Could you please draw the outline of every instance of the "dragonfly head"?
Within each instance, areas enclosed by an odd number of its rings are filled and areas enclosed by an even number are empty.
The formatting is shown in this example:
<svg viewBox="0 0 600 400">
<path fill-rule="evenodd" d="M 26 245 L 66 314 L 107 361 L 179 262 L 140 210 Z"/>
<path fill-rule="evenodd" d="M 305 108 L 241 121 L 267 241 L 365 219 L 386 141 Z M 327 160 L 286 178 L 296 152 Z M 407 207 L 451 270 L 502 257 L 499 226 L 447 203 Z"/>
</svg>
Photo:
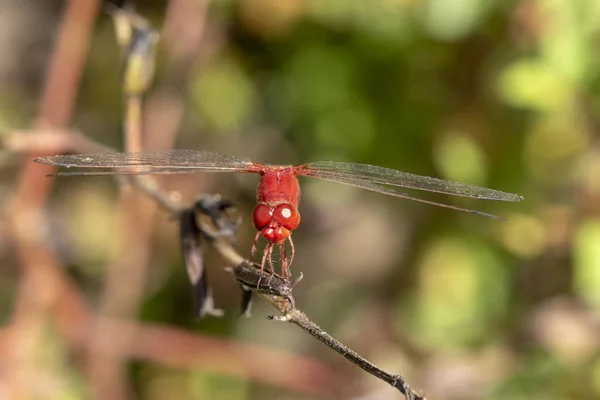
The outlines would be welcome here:
<svg viewBox="0 0 600 400">
<path fill-rule="evenodd" d="M 293 230 L 296 229 L 300 221 L 300 216 L 296 208 L 292 204 L 286 203 L 282 203 L 275 205 L 269 205 L 265 203 L 259 203 L 253 211 L 252 218 L 255 228 L 262 232 L 264 238 L 271 243 L 278 244 L 284 242 L 290 235 Z"/>
</svg>

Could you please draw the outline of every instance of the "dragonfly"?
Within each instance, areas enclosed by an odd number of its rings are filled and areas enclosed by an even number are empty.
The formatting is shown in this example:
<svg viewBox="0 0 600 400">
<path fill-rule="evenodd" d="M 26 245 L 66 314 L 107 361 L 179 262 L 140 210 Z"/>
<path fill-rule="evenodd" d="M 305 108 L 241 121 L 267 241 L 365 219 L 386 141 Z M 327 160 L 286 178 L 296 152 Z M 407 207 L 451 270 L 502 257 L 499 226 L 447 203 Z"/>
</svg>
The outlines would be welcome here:
<svg viewBox="0 0 600 400">
<path fill-rule="evenodd" d="M 413 174 L 379 166 L 348 162 L 318 161 L 295 166 L 261 164 L 245 158 L 229 154 L 187 149 L 173 149 L 155 152 L 79 154 L 35 158 L 34 162 L 56 166 L 96 169 L 84 171 L 61 172 L 57 175 L 120 175 L 167 174 L 201 172 L 225 172 L 254 173 L 259 175 L 257 190 L 257 204 L 252 213 L 252 222 L 257 231 L 250 255 L 254 256 L 261 235 L 266 240 L 261 263 L 261 275 L 264 270 L 267 260 L 273 272 L 273 248 L 279 248 L 282 276 L 286 278 L 290 276 L 289 268 L 294 258 L 295 250 L 291 235 L 301 222 L 298 208 L 300 197 L 299 176 L 311 177 L 345 184 L 405 199 L 498 219 L 495 215 L 447 204 L 432 201 L 404 193 L 402 189 L 412 189 L 478 199 L 514 202 L 524 200 L 519 195 L 464 183 L 453 182 L 431 177 Z M 289 242 L 290 252 L 289 259 L 285 244 Z"/>
</svg>

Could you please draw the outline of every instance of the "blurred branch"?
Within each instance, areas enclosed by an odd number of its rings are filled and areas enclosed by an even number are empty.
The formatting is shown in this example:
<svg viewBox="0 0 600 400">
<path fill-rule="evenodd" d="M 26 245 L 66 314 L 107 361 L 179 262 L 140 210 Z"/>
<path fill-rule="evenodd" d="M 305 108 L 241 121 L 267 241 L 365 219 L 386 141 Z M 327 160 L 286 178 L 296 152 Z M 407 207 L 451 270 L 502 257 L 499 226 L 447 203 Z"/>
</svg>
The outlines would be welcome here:
<svg viewBox="0 0 600 400">
<path fill-rule="evenodd" d="M 292 389 L 307 394 L 319 396 L 337 396 L 343 381 L 338 372 L 311 358 L 243 343 L 237 343 L 224 339 L 207 337 L 159 324 L 139 324 L 111 319 L 105 319 L 104 324 L 110 337 L 128 336 L 133 338 L 129 347 L 107 347 L 106 351 L 117 356 L 155 363 L 176 368 L 197 368 L 243 378 L 250 377 L 253 381 Z M 57 302 L 56 307 L 73 313 L 63 312 L 58 315 L 58 325 L 61 334 L 75 350 L 87 350 L 95 344 L 89 339 L 95 324 L 82 297 L 61 296 L 64 301 Z M 0 329 L 0 363 L 9 363 L 11 358 L 11 333 L 9 329 Z M 273 365 L 294 365 L 294 375 L 283 369 L 273 368 Z M 257 358 L 262 363 L 256 363 Z"/>
<path fill-rule="evenodd" d="M 31 382 L 35 381 L 35 362 L 45 320 L 46 313 L 66 295 L 76 291 L 63 274 L 64 267 L 47 245 L 48 241 L 43 209 L 55 180 L 44 177 L 52 168 L 41 168 L 31 163 L 29 159 L 43 154 L 32 151 L 25 161 L 9 206 L 9 223 L 14 241 L 18 263 L 22 273 L 18 296 L 9 331 L 10 346 L 6 346 L 10 368 L 5 370 L 10 398 L 30 398 Z M 64 14 L 49 65 L 48 73 L 40 102 L 36 126 L 40 128 L 66 129 L 70 121 L 95 19 L 101 6 L 99 1 L 87 1 L 71 0 L 66 2 Z M 72 306 L 63 310 L 69 312 Z"/>
<path fill-rule="evenodd" d="M 125 332 L 117 336 L 112 335 L 106 317 L 109 316 L 134 320 L 143 300 L 151 249 L 153 219 L 156 209 L 155 204 L 140 193 L 127 186 L 122 188 L 117 206 L 116 218 L 117 234 L 120 238 L 113 250 L 112 260 L 106 269 L 104 288 L 100 302 L 100 309 L 96 327 L 92 333 L 92 345 L 88 347 L 87 361 L 86 365 L 96 397 L 100 399 L 125 399 L 133 397 L 132 390 L 128 387 L 126 364 L 122 349 L 129 347 L 133 337 Z M 114 8 L 110 11 L 117 31 L 129 31 L 128 35 L 116 37 L 124 52 L 122 82 L 125 107 L 124 114 L 124 147 L 127 152 L 139 152 L 143 150 L 143 98 L 154 78 L 156 46 L 159 38 L 158 32 L 140 15 L 135 13 L 133 9 L 125 10 Z"/>
<path fill-rule="evenodd" d="M 184 95 L 187 91 L 189 78 L 193 68 L 197 67 L 198 61 L 209 59 L 221 44 L 220 39 L 223 35 L 220 29 L 210 31 L 205 34 L 208 22 L 207 15 L 210 0 L 172 0 L 168 2 L 161 39 L 168 63 L 165 74 L 149 94 L 145 102 L 144 125 L 146 129 L 144 137 L 144 143 L 147 150 L 162 149 L 172 147 L 175 135 L 179 128 L 184 112 Z"/>
<path fill-rule="evenodd" d="M 267 383 L 315 395 L 340 397 L 343 386 L 343 379 L 340 373 L 311 358 L 252 345 L 232 343 L 231 340 L 203 337 L 165 326 L 153 325 L 154 326 L 142 325 L 140 332 L 135 338 L 127 352 L 130 356 L 158 362 L 178 368 L 185 367 L 200 368 L 242 377 L 249 377 L 254 381 Z M 293 374 L 290 370 L 279 366 L 293 366 Z"/>
<path fill-rule="evenodd" d="M 72 152 L 77 149 L 86 148 L 88 151 L 97 153 L 102 152 L 113 151 L 112 149 L 97 143 L 91 142 L 79 132 L 65 129 L 53 128 L 42 128 L 27 130 L 13 131 L 3 140 L 3 145 L 12 151 L 21 153 L 28 152 L 35 154 L 42 152 L 45 154 L 52 154 L 64 152 Z M 36 143 L 32 143 L 32 137 L 34 137 Z"/>
</svg>

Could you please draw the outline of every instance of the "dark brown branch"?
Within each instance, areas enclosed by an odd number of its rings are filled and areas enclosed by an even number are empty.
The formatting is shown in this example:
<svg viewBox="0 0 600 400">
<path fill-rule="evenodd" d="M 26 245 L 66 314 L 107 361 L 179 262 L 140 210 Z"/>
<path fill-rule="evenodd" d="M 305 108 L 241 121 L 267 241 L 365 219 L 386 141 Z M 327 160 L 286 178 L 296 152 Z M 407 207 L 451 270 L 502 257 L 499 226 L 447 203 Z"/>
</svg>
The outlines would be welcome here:
<svg viewBox="0 0 600 400">
<path fill-rule="evenodd" d="M 295 301 L 291 295 L 293 287 L 302 279 L 302 274 L 294 281 L 288 281 L 273 273 L 263 274 L 259 265 L 245 262 L 233 268 L 233 272 L 239 282 L 245 290 L 252 291 L 258 294 L 267 295 L 274 295 L 274 297 L 288 301 L 288 309 L 282 317 L 273 316 L 269 319 L 280 321 L 287 321 L 295 324 L 350 361 L 372 375 L 388 383 L 402 392 L 408 400 L 424 400 L 424 397 L 418 394 L 412 389 L 401 375 L 392 375 L 378 367 L 328 334 L 295 307 Z"/>
<path fill-rule="evenodd" d="M 411 388 L 402 375 L 398 374 L 394 375 L 387 372 L 376 366 L 372 363 L 324 331 L 316 324 L 309 319 L 305 314 L 298 310 L 294 310 L 283 317 L 281 320 L 288 321 L 296 325 L 356 365 L 370 374 L 386 382 L 397 389 L 404 394 L 407 400 L 425 400 L 424 396 L 417 393 Z"/>
</svg>

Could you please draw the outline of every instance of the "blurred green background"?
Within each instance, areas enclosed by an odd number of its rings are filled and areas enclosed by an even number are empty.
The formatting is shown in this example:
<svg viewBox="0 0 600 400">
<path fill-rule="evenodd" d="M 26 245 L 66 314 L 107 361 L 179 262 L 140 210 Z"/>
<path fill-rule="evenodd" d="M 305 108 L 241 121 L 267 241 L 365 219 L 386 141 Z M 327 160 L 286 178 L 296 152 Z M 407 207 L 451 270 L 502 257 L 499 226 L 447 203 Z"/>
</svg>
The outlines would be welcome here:
<svg viewBox="0 0 600 400">
<path fill-rule="evenodd" d="M 503 216 L 506 222 L 392 198 L 329 182 L 302 178 L 301 225 L 294 235 L 296 255 L 292 271 L 306 276 L 294 291 L 298 306 L 327 331 L 388 371 L 401 372 L 415 388 L 422 388 L 430 399 L 600 399 L 600 143 L 600 3 L 596 0 L 372 0 L 216 0 L 209 3 L 201 45 L 182 86 L 169 58 L 168 40 L 159 42 L 157 89 L 176 91 L 184 109 L 177 126 L 176 147 L 228 152 L 266 163 L 291 164 L 321 160 L 360 162 L 494 188 L 525 196 L 522 203 L 499 203 L 430 196 L 426 197 Z M 218 257 L 209 255 L 209 272 L 217 306 L 226 310 L 225 318 L 194 320 L 190 288 L 179 252 L 176 225 L 161 211 L 155 217 L 149 270 L 139 320 L 163 323 L 198 333 L 308 356 L 339 370 L 355 389 L 344 398 L 401 399 L 399 392 L 357 369 L 294 326 L 267 321 L 268 307 L 256 301 L 252 319 L 237 318 L 240 293 Z M 114 240 L 117 185 L 109 177 L 59 179 L 48 209 L 54 247 L 90 303 L 97 304 Z M 62 1 L 7 1 L 0 1 L 0 127 L 4 137 L 31 124 L 63 7 Z M 121 60 L 110 17 L 103 15 L 97 20 L 72 126 L 97 141 L 122 150 Z M 139 399 L 305 399 L 317 397 L 202 368 L 177 369 L 146 362 L 130 362 L 128 382 Z M 244 220 L 236 245 L 242 254 L 248 254 L 255 234 L 248 217 L 254 205 L 256 177 L 237 174 L 199 174 L 162 178 L 165 188 L 179 191 L 186 202 L 200 192 L 219 193 L 236 203 Z M 45 399 L 89 398 L 85 375 L 50 322 L 38 365 L 54 385 Z M 20 277 L 8 235 L 5 231 L 0 242 L 0 323 L 8 326 Z M 8 199 L 24 159 L 5 155 L 1 174 L 3 197 Z M 160 27 L 165 16 L 166 1 L 139 1 L 137 11 Z M 293 366 L 272 365 L 273 369 L 294 373 Z"/>
</svg>

